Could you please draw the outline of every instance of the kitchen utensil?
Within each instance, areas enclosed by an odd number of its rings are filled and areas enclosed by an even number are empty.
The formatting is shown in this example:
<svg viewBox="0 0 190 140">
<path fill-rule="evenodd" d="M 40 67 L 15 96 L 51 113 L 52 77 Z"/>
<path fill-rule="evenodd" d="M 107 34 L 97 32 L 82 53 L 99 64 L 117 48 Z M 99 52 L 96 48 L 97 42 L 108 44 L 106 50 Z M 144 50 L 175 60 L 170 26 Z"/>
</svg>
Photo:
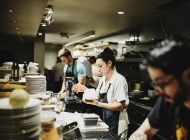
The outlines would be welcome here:
<svg viewBox="0 0 190 140">
<path fill-rule="evenodd" d="M 63 133 L 63 139 L 65 140 L 69 140 L 74 139 L 72 140 L 76 139 L 80 139 L 82 136 L 78 126 L 78 123 L 77 122 L 73 122 L 69 124 L 65 126 L 64 126 L 62 131 Z"/>
<path fill-rule="evenodd" d="M 129 91 L 135 93 L 133 94 L 138 94 L 144 92 L 144 82 L 138 81 L 133 80 L 135 81 L 130 81 L 129 84 Z"/>
</svg>

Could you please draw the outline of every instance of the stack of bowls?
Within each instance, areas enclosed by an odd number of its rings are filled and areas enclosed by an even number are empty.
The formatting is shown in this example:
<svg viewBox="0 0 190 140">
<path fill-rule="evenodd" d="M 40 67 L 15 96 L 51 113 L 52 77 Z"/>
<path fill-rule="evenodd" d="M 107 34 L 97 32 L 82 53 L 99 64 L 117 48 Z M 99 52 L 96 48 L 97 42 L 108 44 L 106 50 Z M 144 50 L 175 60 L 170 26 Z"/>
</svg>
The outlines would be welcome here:
<svg viewBox="0 0 190 140">
<path fill-rule="evenodd" d="M 26 89 L 30 95 L 31 94 L 42 93 L 46 92 L 46 77 L 42 75 L 29 75 L 27 76 L 26 77 Z"/>
<path fill-rule="evenodd" d="M 39 138 L 41 125 L 40 124 L 40 114 L 41 110 L 40 101 L 37 99 L 29 99 L 29 101 L 25 106 L 17 108 L 13 108 L 9 103 L 9 99 L 7 98 L 4 98 L 0 99 L 0 139 L 5 140 L 38 140 Z"/>
</svg>

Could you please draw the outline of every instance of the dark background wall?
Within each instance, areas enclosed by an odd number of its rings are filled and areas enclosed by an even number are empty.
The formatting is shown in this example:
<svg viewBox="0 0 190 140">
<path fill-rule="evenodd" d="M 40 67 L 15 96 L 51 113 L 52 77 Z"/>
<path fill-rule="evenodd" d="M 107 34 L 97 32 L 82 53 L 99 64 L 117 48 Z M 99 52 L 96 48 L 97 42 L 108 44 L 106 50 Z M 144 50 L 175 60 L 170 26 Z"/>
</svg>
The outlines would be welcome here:
<svg viewBox="0 0 190 140">
<path fill-rule="evenodd" d="M 173 34 L 177 35 L 181 35 L 186 37 L 190 37 L 190 20 L 189 16 L 190 10 L 190 4 L 187 0 L 187 3 L 179 4 L 172 8 L 171 12 L 168 14 L 167 19 L 165 25 L 166 31 L 168 35 L 173 35 Z M 166 8 L 166 9 L 167 10 L 169 7 Z"/>
<path fill-rule="evenodd" d="M 3 62 L 17 61 L 19 63 L 23 63 L 25 61 L 29 62 L 30 61 L 34 61 L 34 44 L 32 43 L 15 43 L 8 42 L 6 43 L 0 43 L 0 64 L 1 66 Z"/>
</svg>

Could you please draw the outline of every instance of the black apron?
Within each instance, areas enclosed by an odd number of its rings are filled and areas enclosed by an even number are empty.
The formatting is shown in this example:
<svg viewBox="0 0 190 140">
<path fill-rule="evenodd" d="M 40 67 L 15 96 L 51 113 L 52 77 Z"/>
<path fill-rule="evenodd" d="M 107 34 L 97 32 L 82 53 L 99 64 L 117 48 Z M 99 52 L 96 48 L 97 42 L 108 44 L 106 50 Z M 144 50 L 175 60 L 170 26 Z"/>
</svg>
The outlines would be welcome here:
<svg viewBox="0 0 190 140">
<path fill-rule="evenodd" d="M 72 66 L 72 71 L 70 72 L 68 72 L 68 66 L 65 74 L 65 86 L 66 90 L 68 90 L 70 96 L 73 92 L 72 91 L 72 86 L 77 83 L 78 83 L 77 77 L 74 75 L 74 69 L 75 61 L 74 59 Z"/>
<path fill-rule="evenodd" d="M 69 94 L 66 96 L 70 96 L 65 98 L 68 98 L 66 102 L 66 111 L 71 112 L 75 112 L 75 111 L 79 112 L 83 112 L 81 113 L 85 112 L 86 108 L 84 107 L 84 103 L 79 102 L 78 98 L 81 99 L 82 99 L 83 94 L 82 93 L 76 94 L 72 91 L 72 87 L 73 85 L 78 83 L 78 79 L 77 78 L 74 74 L 74 67 L 76 59 L 75 61 L 74 59 L 72 66 L 72 71 L 70 72 L 68 72 L 68 66 L 65 74 L 65 86 L 67 89 L 65 90 L 68 90 Z"/>
<path fill-rule="evenodd" d="M 77 78 L 74 74 L 74 70 L 75 60 L 73 60 L 72 69 L 72 71 L 70 72 L 68 72 L 68 66 L 65 74 L 65 79 L 66 77 L 65 81 L 66 80 L 68 79 L 66 78 L 72 78 L 76 81 L 73 81 L 77 83 L 78 82 Z"/>
<path fill-rule="evenodd" d="M 117 136 L 118 134 L 118 128 L 119 116 L 120 112 L 119 111 L 115 111 L 103 108 L 102 109 L 103 116 L 103 120 L 109 127 L 109 133 L 113 136 Z M 104 103 L 108 103 L 107 96 L 107 94 L 111 85 L 111 83 L 110 83 L 106 92 L 104 93 L 99 93 L 99 101 Z M 101 90 L 103 83 L 102 83 L 100 87 L 100 91 Z"/>
</svg>

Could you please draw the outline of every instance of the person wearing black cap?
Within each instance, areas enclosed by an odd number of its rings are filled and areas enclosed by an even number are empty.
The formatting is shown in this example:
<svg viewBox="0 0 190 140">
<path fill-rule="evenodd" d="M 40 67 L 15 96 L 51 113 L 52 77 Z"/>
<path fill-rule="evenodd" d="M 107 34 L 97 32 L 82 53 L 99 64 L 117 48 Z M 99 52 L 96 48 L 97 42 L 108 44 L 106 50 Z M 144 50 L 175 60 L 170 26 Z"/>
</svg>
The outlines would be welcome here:
<svg viewBox="0 0 190 140">
<path fill-rule="evenodd" d="M 153 137 L 159 130 L 163 132 L 167 140 L 190 140 L 190 46 L 189 42 L 179 39 L 175 39 L 171 38 L 172 39 L 167 39 L 161 42 L 160 47 L 153 49 L 150 53 L 148 57 L 144 62 L 142 66 L 147 69 L 150 77 L 152 81 L 152 85 L 159 96 L 155 105 L 152 110 L 148 116 L 142 124 L 131 136 L 128 140 L 139 140 L 154 139 Z"/>
</svg>

